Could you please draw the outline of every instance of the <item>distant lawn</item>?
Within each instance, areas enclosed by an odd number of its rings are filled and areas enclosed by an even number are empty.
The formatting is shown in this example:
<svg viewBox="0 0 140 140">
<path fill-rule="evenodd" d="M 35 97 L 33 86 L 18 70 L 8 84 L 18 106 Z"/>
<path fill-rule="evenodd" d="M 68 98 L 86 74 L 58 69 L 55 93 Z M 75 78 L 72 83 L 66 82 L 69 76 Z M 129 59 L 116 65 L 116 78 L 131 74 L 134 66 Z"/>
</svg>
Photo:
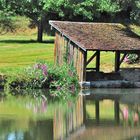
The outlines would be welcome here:
<svg viewBox="0 0 140 140">
<path fill-rule="evenodd" d="M 53 59 L 54 51 L 53 53 L 54 44 L 52 43 L 38 43 L 34 40 L 36 40 L 36 35 L 30 35 L 32 36 L 26 35 L 17 35 L 19 36 L 13 35 L 3 35 L 1 36 L 0 37 L 0 72 L 3 73 L 12 71 L 18 69 L 20 69 L 26 66 L 34 64 L 37 60 L 44 60 L 47 62 L 52 64 L 53 63 Z M 53 42 L 54 38 L 55 37 L 45 37 L 44 41 L 45 40 L 49 42 Z"/>
</svg>

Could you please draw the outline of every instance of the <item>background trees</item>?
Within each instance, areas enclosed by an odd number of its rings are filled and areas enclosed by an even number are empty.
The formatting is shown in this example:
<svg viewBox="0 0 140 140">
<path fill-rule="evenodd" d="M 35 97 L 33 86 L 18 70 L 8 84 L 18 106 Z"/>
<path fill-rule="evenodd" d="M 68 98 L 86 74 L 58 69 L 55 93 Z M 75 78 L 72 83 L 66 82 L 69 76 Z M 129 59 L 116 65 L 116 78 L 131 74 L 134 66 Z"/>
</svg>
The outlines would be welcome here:
<svg viewBox="0 0 140 140">
<path fill-rule="evenodd" d="M 38 31 L 37 40 L 40 42 L 42 42 L 43 31 L 46 30 L 46 25 L 47 27 L 48 20 L 52 19 L 55 20 L 61 20 L 82 21 L 97 21 L 108 22 L 113 21 L 114 23 L 118 19 L 125 20 L 123 19 L 131 20 L 136 21 L 134 22 L 140 23 L 140 4 L 139 0 L 97 0 L 99 1 L 93 0 L 11 0 L 13 1 L 7 0 L 0 0 L 0 24 L 3 24 L 4 28 L 8 27 L 8 25 L 10 29 L 11 21 L 12 21 L 10 17 L 14 15 L 19 15 L 29 17 L 32 23 L 33 23 L 38 27 Z"/>
</svg>

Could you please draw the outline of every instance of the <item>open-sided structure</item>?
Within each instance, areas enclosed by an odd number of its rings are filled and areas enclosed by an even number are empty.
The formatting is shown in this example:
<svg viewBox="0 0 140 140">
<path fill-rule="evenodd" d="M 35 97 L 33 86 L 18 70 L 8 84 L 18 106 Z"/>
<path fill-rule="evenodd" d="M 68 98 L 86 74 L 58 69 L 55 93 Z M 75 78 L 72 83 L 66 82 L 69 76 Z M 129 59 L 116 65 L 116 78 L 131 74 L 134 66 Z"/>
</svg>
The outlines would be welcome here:
<svg viewBox="0 0 140 140">
<path fill-rule="evenodd" d="M 130 53 L 140 53 L 140 41 L 139 37 L 130 31 L 124 26 L 122 24 L 102 23 L 93 23 L 73 22 L 53 21 L 49 21 L 50 25 L 56 30 L 55 49 L 55 60 L 59 65 L 63 64 L 63 60 L 66 59 L 68 64 L 69 63 L 73 63 L 77 71 L 77 73 L 79 77 L 79 81 L 84 81 L 88 80 L 86 75 L 88 70 L 93 70 L 97 72 L 101 71 L 100 70 L 100 52 L 103 51 L 110 51 L 115 52 L 115 65 L 114 71 L 117 72 L 119 71 L 121 63 L 122 63 L 126 55 Z M 94 68 L 87 68 L 87 66 L 95 57 L 96 59 L 96 67 Z M 88 60 L 87 57 L 87 52 L 92 50 L 93 54 Z"/>
</svg>

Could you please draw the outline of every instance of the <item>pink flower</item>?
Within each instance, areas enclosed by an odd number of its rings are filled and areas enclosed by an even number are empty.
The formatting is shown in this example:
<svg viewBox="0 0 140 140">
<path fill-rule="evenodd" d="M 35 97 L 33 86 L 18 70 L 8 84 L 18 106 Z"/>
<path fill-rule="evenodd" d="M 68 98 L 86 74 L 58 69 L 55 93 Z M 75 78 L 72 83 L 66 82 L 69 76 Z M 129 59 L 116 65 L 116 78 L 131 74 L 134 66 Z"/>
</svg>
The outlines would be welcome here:
<svg viewBox="0 0 140 140">
<path fill-rule="evenodd" d="M 124 59 L 124 62 L 129 62 L 129 60 L 126 56 Z"/>
<path fill-rule="evenodd" d="M 41 68 L 44 76 L 47 76 L 48 74 L 47 70 L 47 66 L 46 65 L 42 65 Z"/>
<path fill-rule="evenodd" d="M 35 64 L 34 67 L 34 69 L 38 69 L 42 70 L 43 75 L 46 77 L 48 75 L 47 66 L 44 64 Z"/>
<path fill-rule="evenodd" d="M 36 69 L 40 69 L 41 67 L 41 65 L 39 64 L 35 64 L 34 67 Z"/>
<path fill-rule="evenodd" d="M 123 112 L 122 110 L 124 120 L 128 120 L 128 108 L 126 107 L 124 107 Z"/>
<path fill-rule="evenodd" d="M 62 88 L 59 86 L 58 85 L 57 90 L 60 90 Z"/>
</svg>

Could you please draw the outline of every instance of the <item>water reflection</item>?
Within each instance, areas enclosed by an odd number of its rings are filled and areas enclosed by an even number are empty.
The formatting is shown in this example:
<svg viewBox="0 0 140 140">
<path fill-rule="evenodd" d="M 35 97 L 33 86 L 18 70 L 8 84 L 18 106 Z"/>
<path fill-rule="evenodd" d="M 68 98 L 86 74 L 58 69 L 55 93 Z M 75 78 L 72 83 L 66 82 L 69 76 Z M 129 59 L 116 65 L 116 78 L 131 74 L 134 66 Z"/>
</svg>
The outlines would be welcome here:
<svg viewBox="0 0 140 140">
<path fill-rule="evenodd" d="M 54 113 L 54 117 L 53 122 L 54 120 L 53 129 L 54 135 L 54 139 L 64 139 L 62 138 L 67 137 L 73 132 L 79 128 L 83 125 L 84 118 L 83 113 L 84 115 L 83 110 L 83 96 L 79 96 L 76 102 L 77 103 L 73 103 L 72 101 L 67 102 L 67 110 L 64 114 L 64 111 L 60 108 L 56 108 Z"/>
<path fill-rule="evenodd" d="M 48 100 L 45 95 L 45 91 L 43 96 L 42 94 L 40 90 L 39 92 L 42 96 L 38 96 L 37 98 L 31 98 L 28 96 L 20 97 L 22 96 L 17 96 L 16 98 L 12 96 L 0 100 L 0 140 L 61 140 L 65 139 L 78 140 L 92 139 L 99 140 L 113 139 L 114 140 L 136 140 L 140 139 L 140 125 L 139 121 L 140 117 L 140 89 L 95 89 L 93 90 L 87 90 L 81 91 L 79 96 L 72 99 L 68 101 L 60 101 Z M 38 95 L 37 90 L 34 94 Z"/>
</svg>

